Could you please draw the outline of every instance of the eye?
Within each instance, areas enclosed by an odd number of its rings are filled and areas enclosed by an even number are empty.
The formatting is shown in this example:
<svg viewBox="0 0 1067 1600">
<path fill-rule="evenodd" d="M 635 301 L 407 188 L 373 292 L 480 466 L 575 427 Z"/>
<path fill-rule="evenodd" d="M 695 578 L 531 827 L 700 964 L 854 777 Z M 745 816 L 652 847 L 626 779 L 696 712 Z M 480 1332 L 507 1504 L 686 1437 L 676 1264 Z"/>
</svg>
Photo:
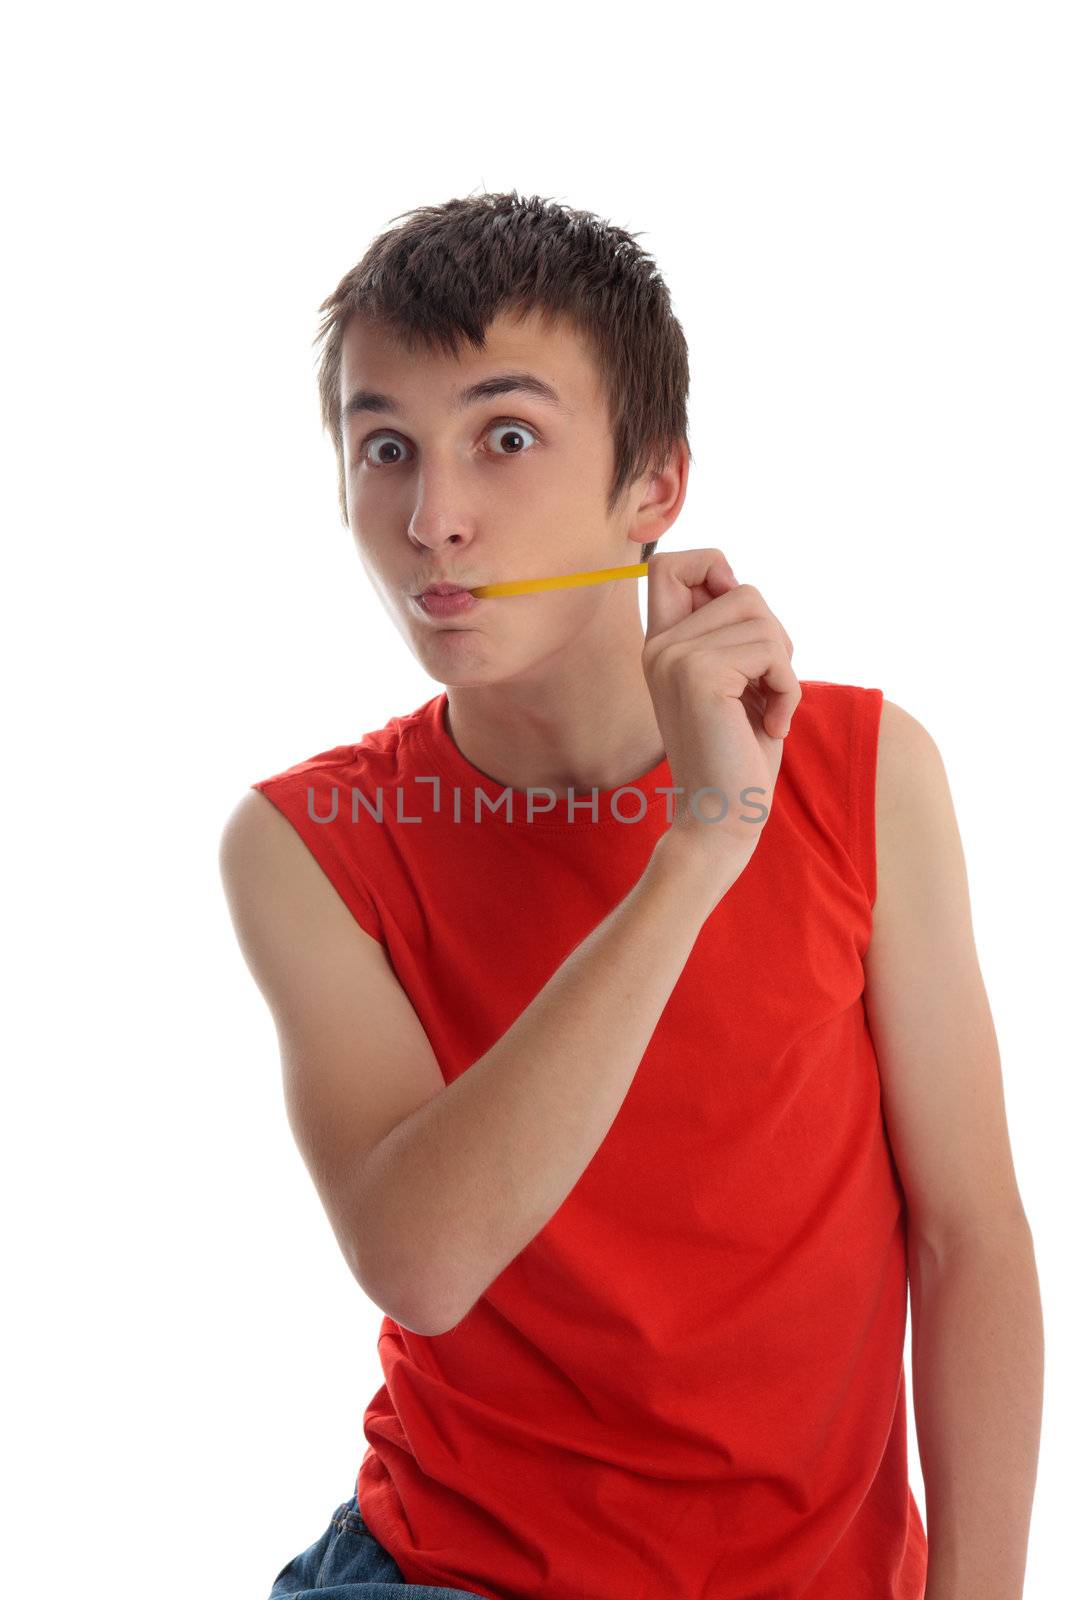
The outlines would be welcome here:
<svg viewBox="0 0 1067 1600">
<path fill-rule="evenodd" d="M 365 447 L 365 456 L 372 467 L 394 464 L 394 460 L 381 461 L 370 459 L 370 451 L 379 444 L 384 444 L 394 450 L 401 442 L 395 436 L 380 434 L 368 441 Z"/>
<path fill-rule="evenodd" d="M 532 438 L 536 438 L 532 430 L 524 424 L 514 421 L 497 422 L 490 430 L 490 434 L 503 429 L 505 438 L 523 433 L 529 434 Z M 508 449 L 503 453 L 516 455 L 524 452 L 520 449 Z"/>
<path fill-rule="evenodd" d="M 395 455 L 382 460 L 373 458 L 370 453 L 376 446 L 383 445 L 389 450 L 395 450 L 398 446 L 404 449 L 408 448 L 398 436 L 385 433 L 380 433 L 369 439 L 364 447 L 364 458 L 372 468 L 378 468 L 397 464 L 397 459 Z M 499 431 L 503 432 L 504 440 L 526 433 L 535 443 L 537 436 L 529 426 L 514 419 L 505 419 L 492 424 L 487 437 Z M 519 448 L 507 447 L 499 452 L 495 451 L 490 453 L 508 455 L 516 455 L 529 452 Z"/>
</svg>

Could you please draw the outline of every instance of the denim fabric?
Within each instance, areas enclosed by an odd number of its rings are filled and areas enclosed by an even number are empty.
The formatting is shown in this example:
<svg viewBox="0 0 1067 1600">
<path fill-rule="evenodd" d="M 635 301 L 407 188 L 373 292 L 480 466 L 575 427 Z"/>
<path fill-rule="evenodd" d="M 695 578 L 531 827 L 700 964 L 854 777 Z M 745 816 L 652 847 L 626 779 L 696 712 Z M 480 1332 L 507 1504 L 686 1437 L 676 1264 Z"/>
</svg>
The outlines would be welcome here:
<svg viewBox="0 0 1067 1600">
<path fill-rule="evenodd" d="M 395 1561 L 369 1531 L 359 1511 L 356 1494 L 337 1508 L 327 1528 L 313 1544 L 292 1559 L 276 1577 L 267 1600 L 294 1599 L 313 1593 L 317 1600 L 482 1600 L 470 1592 L 453 1588 L 406 1583 Z"/>
</svg>

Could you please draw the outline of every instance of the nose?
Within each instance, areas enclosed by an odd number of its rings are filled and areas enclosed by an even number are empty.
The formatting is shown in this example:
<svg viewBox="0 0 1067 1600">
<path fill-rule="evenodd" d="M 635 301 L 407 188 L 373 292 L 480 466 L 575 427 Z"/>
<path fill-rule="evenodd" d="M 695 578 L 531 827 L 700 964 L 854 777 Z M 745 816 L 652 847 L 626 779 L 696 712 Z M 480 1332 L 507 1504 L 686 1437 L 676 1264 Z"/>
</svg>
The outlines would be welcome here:
<svg viewBox="0 0 1067 1600">
<path fill-rule="evenodd" d="M 408 530 L 409 540 L 420 550 L 435 550 L 439 548 L 461 548 L 469 542 L 469 537 L 455 528 L 452 523 L 437 529 L 427 529 L 421 526 L 417 530 L 413 519 Z"/>
<path fill-rule="evenodd" d="M 446 441 L 435 446 L 425 445 L 419 453 L 406 485 L 414 499 L 407 502 L 410 513 L 407 529 L 408 539 L 419 553 L 430 553 L 422 565 L 425 569 L 453 571 L 464 562 L 465 550 L 478 536 L 488 506 L 484 476 L 471 462 L 465 445 Z M 448 555 L 439 562 L 436 558 L 438 551 L 448 551 Z"/>
<path fill-rule="evenodd" d="M 408 524 L 408 537 L 415 546 L 427 550 L 442 548 L 461 548 L 470 542 L 474 533 L 474 518 L 470 510 L 458 505 L 456 493 L 438 479 L 434 489 L 428 490 L 425 479 L 421 483 L 417 504 Z"/>
</svg>

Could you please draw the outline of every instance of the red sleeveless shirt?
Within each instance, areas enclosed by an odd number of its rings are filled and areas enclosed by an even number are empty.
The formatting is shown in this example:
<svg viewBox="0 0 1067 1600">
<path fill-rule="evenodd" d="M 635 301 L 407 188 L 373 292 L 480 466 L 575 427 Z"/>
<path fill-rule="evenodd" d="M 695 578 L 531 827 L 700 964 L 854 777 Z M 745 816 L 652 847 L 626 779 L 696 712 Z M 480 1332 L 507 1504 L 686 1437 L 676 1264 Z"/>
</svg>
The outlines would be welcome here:
<svg viewBox="0 0 1067 1600">
<path fill-rule="evenodd" d="M 751 862 L 705 922 L 612 1125 L 572 1192 L 452 1332 L 428 1338 L 384 1317 L 378 1343 L 384 1382 L 366 1406 L 357 1502 L 366 1524 L 411 1583 L 455 1587 L 499 1600 L 917 1600 L 925 1588 L 926 1536 L 909 1484 L 903 1348 L 907 1295 L 904 1201 L 883 1121 L 877 1063 L 863 1005 L 864 967 L 875 889 L 874 791 L 881 690 L 804 679 L 769 814 Z M 450 1083 L 499 1039 L 572 951 L 632 888 L 675 810 L 668 760 L 619 789 L 567 798 L 502 787 L 467 761 L 448 733 L 444 692 L 355 743 L 334 747 L 254 785 L 288 818 L 361 926 L 383 944 Z"/>
</svg>

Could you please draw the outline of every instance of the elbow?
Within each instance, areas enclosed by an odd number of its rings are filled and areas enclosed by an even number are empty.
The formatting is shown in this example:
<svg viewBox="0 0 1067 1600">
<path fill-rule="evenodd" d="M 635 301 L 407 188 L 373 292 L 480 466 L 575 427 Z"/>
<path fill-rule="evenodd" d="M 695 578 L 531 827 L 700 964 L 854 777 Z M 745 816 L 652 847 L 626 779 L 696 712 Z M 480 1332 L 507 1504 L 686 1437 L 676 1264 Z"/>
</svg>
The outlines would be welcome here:
<svg viewBox="0 0 1067 1600">
<path fill-rule="evenodd" d="M 393 1291 L 388 1297 L 388 1306 L 383 1300 L 375 1299 L 388 1316 L 404 1328 L 425 1337 L 435 1337 L 453 1332 L 468 1314 L 469 1306 L 457 1311 L 454 1302 L 430 1297 L 424 1291 L 421 1295 L 410 1280 L 402 1286 L 394 1285 Z"/>
<path fill-rule="evenodd" d="M 432 1306 L 412 1293 L 394 1289 L 389 1292 L 372 1292 L 366 1284 L 361 1281 L 361 1286 L 373 1302 L 388 1317 L 402 1328 L 423 1337 L 436 1337 L 453 1331 L 463 1317 L 444 1311 L 438 1306 Z"/>
<path fill-rule="evenodd" d="M 453 1331 L 466 1313 L 454 1311 L 454 1306 L 427 1292 L 427 1274 L 400 1259 L 396 1251 L 386 1251 L 384 1259 L 360 1245 L 350 1233 L 341 1241 L 343 1253 L 350 1271 L 364 1293 L 386 1316 L 406 1330 L 424 1337 L 432 1337 Z"/>
<path fill-rule="evenodd" d="M 921 1226 L 913 1219 L 909 1219 L 908 1240 L 909 1256 L 915 1270 L 942 1268 L 962 1256 L 985 1256 L 1015 1251 L 1032 1252 L 1035 1246 L 1028 1219 L 1020 1204 L 992 1215 L 983 1214 L 965 1222 L 956 1221 L 952 1227 Z"/>
<path fill-rule="evenodd" d="M 452 1331 L 471 1307 L 457 1283 L 456 1263 L 448 1258 L 440 1231 L 424 1238 L 419 1229 L 412 1226 L 410 1213 L 382 1203 L 378 1156 L 381 1145 L 364 1162 L 360 1179 L 338 1207 L 336 1232 L 349 1269 L 367 1296 L 391 1319 L 405 1329 L 429 1337 Z"/>
<path fill-rule="evenodd" d="M 393 1318 L 401 1326 L 424 1337 L 437 1337 L 453 1332 L 463 1318 L 448 1317 L 446 1318 L 406 1320 L 397 1318 Z"/>
</svg>

